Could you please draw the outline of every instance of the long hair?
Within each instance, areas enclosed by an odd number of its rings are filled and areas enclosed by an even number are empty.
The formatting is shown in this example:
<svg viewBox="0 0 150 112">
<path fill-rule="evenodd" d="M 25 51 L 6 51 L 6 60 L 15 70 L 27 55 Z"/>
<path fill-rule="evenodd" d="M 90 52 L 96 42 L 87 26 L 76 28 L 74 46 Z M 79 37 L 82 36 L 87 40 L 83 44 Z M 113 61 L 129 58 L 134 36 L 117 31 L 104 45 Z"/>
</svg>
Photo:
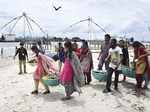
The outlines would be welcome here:
<svg viewBox="0 0 150 112">
<path fill-rule="evenodd" d="M 86 40 L 82 40 L 82 44 L 81 48 L 89 48 L 88 43 Z"/>
<path fill-rule="evenodd" d="M 135 41 L 135 43 L 134 41 L 132 46 L 135 48 L 144 47 L 145 49 L 145 46 L 141 43 L 139 41 Z"/>
<path fill-rule="evenodd" d="M 37 46 L 33 45 L 31 48 L 32 51 L 36 53 L 36 56 L 38 56 L 39 52 L 39 50 Z"/>
<path fill-rule="evenodd" d="M 72 58 L 72 54 L 73 50 L 71 41 L 66 41 L 64 44 L 65 48 L 69 49 L 68 50 L 65 54 L 65 56 L 70 58 L 71 60 Z"/>
</svg>

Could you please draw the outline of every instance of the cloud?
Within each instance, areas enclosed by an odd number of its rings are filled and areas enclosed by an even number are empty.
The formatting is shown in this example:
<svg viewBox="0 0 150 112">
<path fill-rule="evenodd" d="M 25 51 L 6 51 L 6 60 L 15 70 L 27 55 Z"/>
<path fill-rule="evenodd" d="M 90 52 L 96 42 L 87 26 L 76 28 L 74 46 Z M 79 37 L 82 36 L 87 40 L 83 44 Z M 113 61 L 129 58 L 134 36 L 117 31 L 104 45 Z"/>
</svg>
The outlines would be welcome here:
<svg viewBox="0 0 150 112">
<path fill-rule="evenodd" d="M 10 17 L 15 17 L 20 15 L 23 13 L 21 12 L 26 12 L 29 16 L 39 23 L 50 35 L 57 34 L 61 34 L 61 32 L 70 25 L 80 20 L 88 18 L 88 16 L 91 16 L 95 22 L 99 24 L 103 27 L 104 27 L 107 32 L 113 34 L 113 35 L 120 34 L 128 33 L 136 35 L 136 39 L 143 39 L 143 37 L 148 37 L 149 32 L 148 31 L 145 27 L 150 25 L 149 15 L 150 9 L 150 1 L 146 0 L 91 0 L 1 0 L 0 3 L 0 10 L 3 12 L 0 12 L 0 20 L 1 22 L 0 27 L 4 24 L 12 18 Z M 80 24 L 70 29 L 70 33 L 75 33 L 76 31 L 77 35 L 79 35 L 85 37 L 85 33 L 83 32 L 86 32 L 88 28 L 88 24 L 83 23 L 85 24 Z M 99 35 L 103 35 L 104 33 L 100 31 L 95 27 L 93 28 L 97 34 L 95 38 L 99 38 L 98 34 Z M 63 8 L 56 12 L 53 8 L 53 5 L 60 6 Z M 18 28 L 17 27 L 15 32 L 19 34 L 21 31 L 17 30 L 17 29 L 22 29 L 22 25 L 18 25 Z M 35 27 L 35 32 L 39 33 L 40 35 L 39 30 L 38 31 Z M 80 34 L 78 33 L 81 32 Z"/>
</svg>

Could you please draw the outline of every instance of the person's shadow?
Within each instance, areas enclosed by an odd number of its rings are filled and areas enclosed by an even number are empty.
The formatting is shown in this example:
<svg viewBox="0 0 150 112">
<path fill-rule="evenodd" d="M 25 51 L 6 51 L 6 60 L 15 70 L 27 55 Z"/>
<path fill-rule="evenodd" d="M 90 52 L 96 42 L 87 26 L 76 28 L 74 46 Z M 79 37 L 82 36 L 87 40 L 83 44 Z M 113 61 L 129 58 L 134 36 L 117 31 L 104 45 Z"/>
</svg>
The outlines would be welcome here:
<svg viewBox="0 0 150 112">
<path fill-rule="evenodd" d="M 65 101 L 60 100 L 66 95 L 60 92 L 51 92 L 51 93 L 46 95 L 40 94 L 36 97 L 41 97 L 45 100 L 43 101 L 51 102 L 62 101 L 62 103 L 68 106 L 79 106 L 84 107 L 85 101 L 81 100 L 80 101 L 80 96 L 76 95 L 78 96 L 73 96 L 72 99 Z M 79 100 L 75 100 L 78 98 L 79 98 Z"/>
<path fill-rule="evenodd" d="M 95 84 L 90 84 L 89 87 L 90 85 L 93 89 L 98 90 L 104 90 L 106 86 L 106 83 L 104 82 L 98 82 Z"/>
<path fill-rule="evenodd" d="M 121 82 L 122 86 L 127 89 L 135 90 L 135 84 L 130 82 L 124 81 L 126 82 Z"/>
<path fill-rule="evenodd" d="M 40 94 L 36 97 L 42 97 L 45 101 L 50 102 L 55 102 L 59 100 L 63 97 L 64 97 L 64 94 L 60 92 L 51 92 L 51 93 L 46 95 Z"/>
<path fill-rule="evenodd" d="M 61 101 L 66 105 L 72 107 L 84 107 L 85 101 L 84 100 L 80 100 L 82 99 L 78 96 L 77 96 L 75 97 L 74 97 L 70 100 L 65 101 Z"/>
</svg>

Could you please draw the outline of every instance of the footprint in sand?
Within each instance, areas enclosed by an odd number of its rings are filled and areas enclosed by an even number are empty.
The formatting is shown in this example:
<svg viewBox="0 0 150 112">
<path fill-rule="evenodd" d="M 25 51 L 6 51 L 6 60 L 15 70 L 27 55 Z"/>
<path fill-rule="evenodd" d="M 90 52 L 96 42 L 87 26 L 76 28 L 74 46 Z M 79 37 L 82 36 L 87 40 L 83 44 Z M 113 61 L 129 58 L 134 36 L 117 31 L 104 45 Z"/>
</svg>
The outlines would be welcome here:
<svg viewBox="0 0 150 112">
<path fill-rule="evenodd" d="M 92 99 L 94 96 L 95 98 L 97 94 L 95 93 L 91 95 Z"/>
<path fill-rule="evenodd" d="M 139 104 L 134 104 L 130 107 L 134 108 L 137 112 L 145 112 L 145 109 L 143 105 Z"/>
<path fill-rule="evenodd" d="M 14 84 L 18 83 L 18 81 L 13 81 L 10 83 Z"/>
<path fill-rule="evenodd" d="M 17 112 L 19 111 L 13 110 L 13 112 Z"/>
</svg>

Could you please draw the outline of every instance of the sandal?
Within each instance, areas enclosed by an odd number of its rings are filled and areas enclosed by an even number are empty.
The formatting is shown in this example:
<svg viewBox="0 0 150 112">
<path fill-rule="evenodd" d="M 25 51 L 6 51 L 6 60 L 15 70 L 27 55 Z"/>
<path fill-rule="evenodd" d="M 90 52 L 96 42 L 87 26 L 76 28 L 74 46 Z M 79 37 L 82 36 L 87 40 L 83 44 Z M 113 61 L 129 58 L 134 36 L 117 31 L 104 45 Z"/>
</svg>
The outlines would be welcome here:
<svg viewBox="0 0 150 112">
<path fill-rule="evenodd" d="M 68 96 L 64 97 L 60 100 L 64 101 L 69 100 L 72 98 Z"/>
<path fill-rule="evenodd" d="M 35 90 L 30 93 L 32 94 L 38 94 L 38 90 Z"/>
<path fill-rule="evenodd" d="M 47 91 L 43 92 L 43 94 L 49 94 L 51 92 L 49 90 L 45 90 Z"/>
</svg>

